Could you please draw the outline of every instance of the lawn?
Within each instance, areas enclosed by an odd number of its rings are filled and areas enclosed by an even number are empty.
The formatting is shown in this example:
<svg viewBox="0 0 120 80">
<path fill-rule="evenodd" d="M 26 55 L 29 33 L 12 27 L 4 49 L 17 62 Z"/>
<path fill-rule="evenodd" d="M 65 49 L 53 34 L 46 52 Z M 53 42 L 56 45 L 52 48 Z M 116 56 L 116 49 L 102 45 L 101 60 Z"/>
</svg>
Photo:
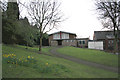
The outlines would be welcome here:
<svg viewBox="0 0 120 80">
<path fill-rule="evenodd" d="M 98 69 L 99 68 L 89 67 L 90 66 L 82 65 L 82 64 L 78 64 L 71 61 L 65 60 L 65 59 L 57 58 L 52 56 L 48 56 L 43 54 L 39 54 L 37 53 L 37 48 L 36 48 L 36 52 L 35 52 L 35 48 L 33 52 L 33 49 L 30 48 L 30 47 L 28 49 L 25 49 L 25 47 L 21 47 L 17 45 L 17 46 L 12 46 L 12 45 L 4 45 L 2 46 L 2 52 L 4 56 L 3 56 L 3 63 L 2 63 L 2 76 L 3 76 L 3 78 L 117 78 L 118 77 L 118 74 L 117 73 L 111 72 L 110 71 L 106 71 L 106 70 Z M 43 52 L 47 53 L 47 52 L 49 52 L 50 47 L 47 47 L 47 48 L 43 48 Z M 8 59 L 10 61 L 10 60 L 13 60 L 13 59 L 17 61 L 16 63 L 13 63 L 14 61 L 13 62 L 8 62 Z M 27 60 L 28 62 L 24 62 L 24 59 Z M 23 59 L 23 62 L 21 61 Z M 32 60 L 35 62 L 32 62 Z M 21 60 L 19 61 L 20 58 Z M 24 59 L 22 57 L 24 57 Z M 33 57 L 32 59 L 31 57 Z"/>
<path fill-rule="evenodd" d="M 29 51 L 32 50 L 30 51 L 35 51 L 39 52 L 39 46 L 35 46 L 33 47 L 27 47 L 29 50 Z M 44 47 L 43 49 L 42 47 L 42 52 L 48 54 L 50 54 L 49 50 L 53 47 Z M 19 48 L 27 48 L 25 47 L 27 46 L 19 45 L 15 45 L 15 48 L 17 46 Z"/>
<path fill-rule="evenodd" d="M 97 50 L 85 49 L 81 48 L 69 47 L 65 47 L 61 48 L 57 50 L 59 53 L 71 56 L 84 60 L 93 62 L 106 65 L 109 66 L 117 67 L 118 65 L 118 55 L 114 55 L 106 52 Z"/>
</svg>

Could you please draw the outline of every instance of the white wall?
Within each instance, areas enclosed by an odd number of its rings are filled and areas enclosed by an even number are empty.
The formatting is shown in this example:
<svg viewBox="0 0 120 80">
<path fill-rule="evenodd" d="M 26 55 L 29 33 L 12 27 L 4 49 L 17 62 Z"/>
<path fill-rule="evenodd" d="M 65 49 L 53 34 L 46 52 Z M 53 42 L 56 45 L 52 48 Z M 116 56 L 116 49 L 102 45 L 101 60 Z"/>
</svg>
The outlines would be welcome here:
<svg viewBox="0 0 120 80">
<path fill-rule="evenodd" d="M 103 50 L 103 41 L 94 41 L 92 42 L 88 42 L 88 48 L 90 49 L 94 49 Z"/>
</svg>

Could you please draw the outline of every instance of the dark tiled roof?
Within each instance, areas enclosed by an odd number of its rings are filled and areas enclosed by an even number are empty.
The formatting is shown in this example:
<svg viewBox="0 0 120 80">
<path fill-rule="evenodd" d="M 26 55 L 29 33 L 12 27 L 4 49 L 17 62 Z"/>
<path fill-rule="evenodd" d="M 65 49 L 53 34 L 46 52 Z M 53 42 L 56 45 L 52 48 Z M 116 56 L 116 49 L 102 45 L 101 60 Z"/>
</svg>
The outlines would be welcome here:
<svg viewBox="0 0 120 80">
<path fill-rule="evenodd" d="M 66 33 L 71 34 L 76 36 L 76 34 L 74 33 L 66 32 L 62 31 L 58 31 L 58 32 L 56 32 L 48 35 L 50 36 L 54 34 L 60 33 L 61 32 L 62 33 Z"/>
<path fill-rule="evenodd" d="M 114 32 L 112 31 L 94 31 L 94 40 L 103 39 L 114 38 Z M 120 35 L 119 34 L 119 36 L 120 36 Z"/>
</svg>

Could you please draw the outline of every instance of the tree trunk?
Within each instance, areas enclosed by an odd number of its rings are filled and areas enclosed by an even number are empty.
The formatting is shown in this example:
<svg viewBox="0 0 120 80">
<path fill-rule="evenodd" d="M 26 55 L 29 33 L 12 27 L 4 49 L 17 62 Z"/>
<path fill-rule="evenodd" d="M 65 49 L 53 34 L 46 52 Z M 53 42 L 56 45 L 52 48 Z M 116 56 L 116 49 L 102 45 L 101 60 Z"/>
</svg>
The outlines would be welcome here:
<svg viewBox="0 0 120 80">
<path fill-rule="evenodd" d="M 26 49 L 28 49 L 28 43 L 27 41 Z"/>
<path fill-rule="evenodd" d="M 117 35 L 115 35 L 114 44 L 114 53 L 117 53 L 118 51 L 118 42 Z"/>
<path fill-rule="evenodd" d="M 40 42 L 39 49 L 40 55 L 42 52 L 42 37 L 40 37 Z"/>
<path fill-rule="evenodd" d="M 116 29 L 116 23 L 113 19 L 114 32 L 114 54 L 118 52 L 118 34 L 116 33 L 118 33 Z"/>
<path fill-rule="evenodd" d="M 42 39 L 43 35 L 42 30 L 42 25 L 41 23 L 40 30 L 40 40 L 39 51 L 40 55 L 42 52 Z"/>
</svg>

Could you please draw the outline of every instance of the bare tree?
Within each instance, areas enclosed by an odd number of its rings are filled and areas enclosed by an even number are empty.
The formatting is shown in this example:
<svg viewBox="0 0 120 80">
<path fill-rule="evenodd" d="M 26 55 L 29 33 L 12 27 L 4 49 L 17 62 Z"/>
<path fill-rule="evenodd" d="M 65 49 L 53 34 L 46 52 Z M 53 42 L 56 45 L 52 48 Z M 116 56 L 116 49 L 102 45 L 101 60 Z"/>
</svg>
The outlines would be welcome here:
<svg viewBox="0 0 120 80">
<path fill-rule="evenodd" d="M 52 30 L 53 28 L 57 27 L 58 24 L 63 21 L 63 16 L 60 10 L 59 11 L 60 4 L 55 0 L 56 1 L 50 0 L 37 0 L 29 2 L 27 5 L 23 5 L 27 8 L 27 11 L 32 22 L 32 23 L 36 25 L 40 32 L 40 41 L 39 50 L 41 54 L 42 41 L 43 35 L 43 34 L 48 32 Z"/>
<path fill-rule="evenodd" d="M 5 11 L 7 8 L 7 2 L 5 1 L 0 1 L 0 8 L 1 12 Z"/>
<path fill-rule="evenodd" d="M 102 21 L 104 28 L 113 29 L 114 33 L 114 38 L 115 36 L 114 43 L 115 41 L 114 46 L 114 51 L 117 52 L 118 50 L 118 40 L 120 32 L 120 1 L 114 0 L 110 0 L 110 2 L 107 1 L 109 0 L 96 0 L 96 3 L 95 3 L 97 7 L 97 11 L 99 11 L 100 15 L 100 19 L 102 19 Z"/>
</svg>

